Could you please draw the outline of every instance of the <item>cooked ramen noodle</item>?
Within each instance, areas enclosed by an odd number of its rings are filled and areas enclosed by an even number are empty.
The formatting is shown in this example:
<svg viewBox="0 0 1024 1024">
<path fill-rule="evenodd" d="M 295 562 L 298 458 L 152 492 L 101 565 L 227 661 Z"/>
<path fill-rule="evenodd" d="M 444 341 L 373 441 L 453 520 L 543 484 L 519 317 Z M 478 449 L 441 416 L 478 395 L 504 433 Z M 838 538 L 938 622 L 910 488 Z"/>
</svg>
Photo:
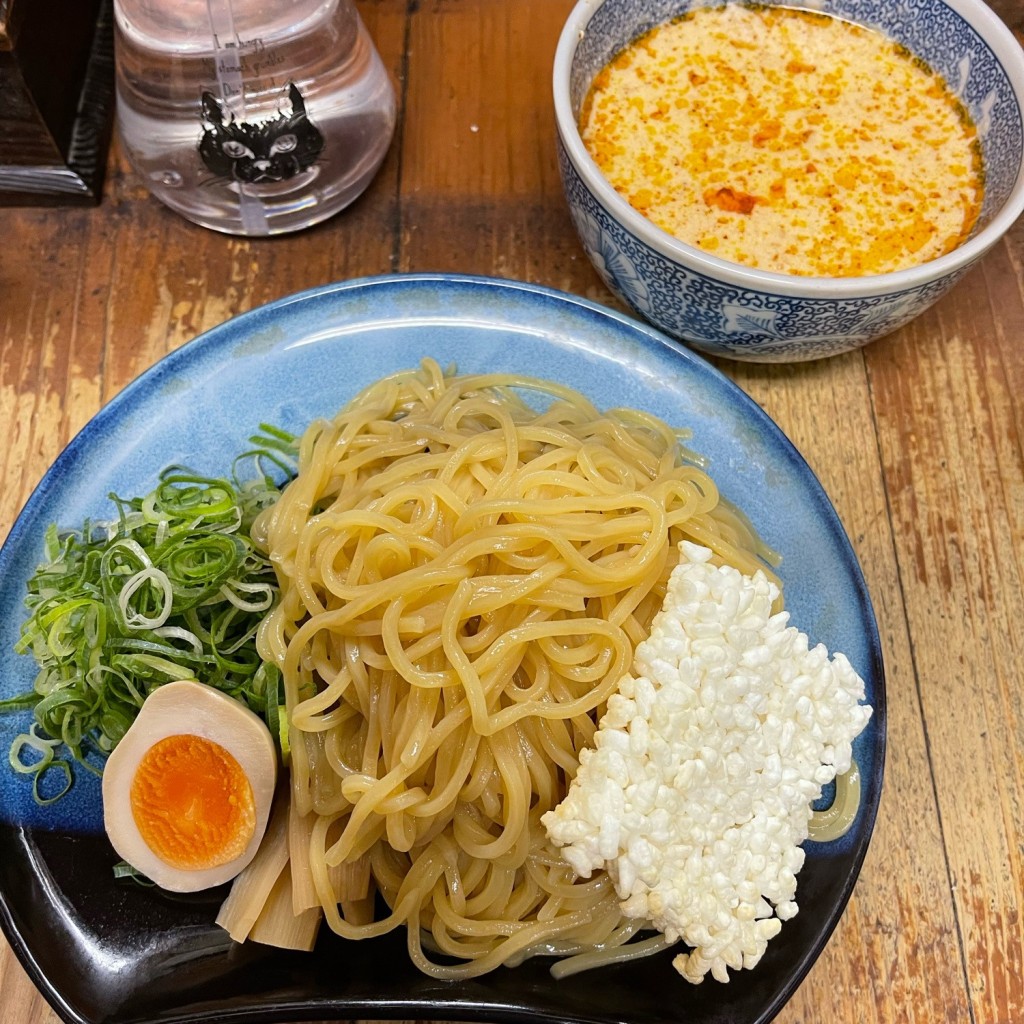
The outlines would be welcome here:
<svg viewBox="0 0 1024 1024">
<path fill-rule="evenodd" d="M 740 513 L 726 503 L 679 433 L 652 416 L 632 410 L 598 411 L 585 397 L 557 384 L 508 374 L 454 375 L 427 360 L 420 369 L 389 376 L 366 389 L 333 420 L 314 423 L 301 440 L 299 474 L 256 526 L 281 580 L 281 599 L 258 638 L 260 654 L 282 668 L 290 726 L 291 816 L 287 828 L 291 900 L 295 911 L 318 910 L 335 933 L 354 940 L 405 927 L 412 961 L 435 978 L 470 977 L 539 953 L 616 959 L 644 923 L 625 920 L 608 874 L 578 880 L 546 836 L 539 818 L 562 800 L 605 706 L 661 604 L 681 539 L 692 539 L 747 574 L 764 567 L 767 554 Z M 664 947 L 660 938 L 633 943 L 638 955 Z M 373 912 L 379 894 L 388 912 Z"/>
</svg>

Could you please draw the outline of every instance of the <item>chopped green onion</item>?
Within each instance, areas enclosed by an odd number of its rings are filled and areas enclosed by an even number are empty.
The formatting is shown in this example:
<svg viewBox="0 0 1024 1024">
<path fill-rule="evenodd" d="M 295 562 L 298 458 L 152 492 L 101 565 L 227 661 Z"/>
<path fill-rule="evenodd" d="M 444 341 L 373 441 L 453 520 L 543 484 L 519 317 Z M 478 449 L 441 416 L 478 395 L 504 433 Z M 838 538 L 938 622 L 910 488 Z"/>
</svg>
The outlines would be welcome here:
<svg viewBox="0 0 1024 1024">
<path fill-rule="evenodd" d="M 166 468 L 153 491 L 140 499 L 110 495 L 117 514 L 109 524 L 86 521 L 81 530 L 64 532 L 51 525 L 44 538 L 45 560 L 30 579 L 25 603 L 29 613 L 14 649 L 33 656 L 39 667 L 32 691 L 0 702 L 0 712 L 33 711 L 31 731 L 15 738 L 8 758 L 16 772 L 33 775 L 35 799 L 44 804 L 58 798 L 72 785 L 71 759 L 93 773 L 101 770 L 92 762 L 112 751 L 128 729 L 149 693 L 170 680 L 196 678 L 234 697 L 273 723 L 272 735 L 279 737 L 280 672 L 262 663 L 255 649 L 255 635 L 262 617 L 275 603 L 278 590 L 274 569 L 249 537 L 254 518 L 279 497 L 281 485 L 295 473 L 295 438 L 263 424 L 251 442 L 258 446 L 235 459 L 231 480 L 206 477 L 179 465 Z M 39 786 L 44 775 L 56 770 L 66 782 L 58 796 L 44 796 Z M 238 477 L 243 465 L 256 472 L 242 483 Z"/>
<path fill-rule="evenodd" d="M 44 806 L 54 802 L 67 793 L 72 783 L 72 775 L 70 765 L 66 761 L 54 758 L 54 749 L 60 745 L 60 740 L 40 736 L 35 722 L 29 732 L 16 738 L 9 752 L 9 764 L 16 773 L 32 775 L 33 794 L 37 803 Z M 49 795 L 43 795 L 43 781 L 54 772 L 62 777 L 59 790 Z M 24 761 L 22 754 L 27 749 L 33 751 L 36 756 L 34 760 Z"/>
<path fill-rule="evenodd" d="M 156 885 L 148 878 L 126 861 L 120 861 L 113 866 L 113 874 L 116 879 L 127 878 L 141 885 L 148 887 L 152 887 Z"/>
</svg>

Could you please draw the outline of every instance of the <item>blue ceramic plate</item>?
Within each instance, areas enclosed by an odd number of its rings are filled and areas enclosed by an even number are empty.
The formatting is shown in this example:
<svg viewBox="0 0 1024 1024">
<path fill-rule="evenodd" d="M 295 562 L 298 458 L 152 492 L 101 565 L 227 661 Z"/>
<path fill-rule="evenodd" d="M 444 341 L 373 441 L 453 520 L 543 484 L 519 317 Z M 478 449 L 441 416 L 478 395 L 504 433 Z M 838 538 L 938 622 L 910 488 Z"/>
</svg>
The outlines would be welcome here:
<svg viewBox="0 0 1024 1024">
<path fill-rule="evenodd" d="M 723 492 L 745 510 L 768 543 L 779 551 L 792 621 L 831 649 L 844 651 L 864 679 L 875 714 L 854 748 L 865 780 L 865 797 L 853 830 L 834 844 L 809 843 L 797 893 L 802 913 L 787 923 L 756 970 L 739 972 L 729 984 L 689 985 L 675 974 L 666 955 L 554 982 L 540 960 L 466 983 L 442 983 L 422 976 L 409 964 L 401 935 L 352 944 L 323 933 L 313 954 L 286 953 L 252 944 L 233 946 L 212 922 L 224 890 L 185 898 L 113 880 L 114 856 L 102 833 L 99 788 L 94 778 L 78 777 L 72 794 L 48 809 L 37 808 L 26 785 L 9 773 L 0 784 L 0 910 L 5 933 L 30 974 L 63 1019 L 94 1024 L 309 1020 L 315 1018 L 442 1018 L 484 1021 L 666 1022 L 751 1024 L 769 1020 L 791 995 L 829 937 L 849 897 L 867 847 L 880 795 L 885 737 L 884 680 L 875 620 L 857 562 L 834 510 L 806 463 L 769 418 L 727 378 L 653 329 L 579 298 L 529 285 L 477 278 L 417 274 L 360 280 L 317 289 L 268 305 L 221 325 L 161 361 L 104 408 L 61 454 L 24 509 L 0 554 L 0 698 L 31 687 L 33 662 L 13 653 L 26 581 L 37 563 L 48 523 L 76 526 L 85 518 L 110 515 L 108 493 L 145 494 L 168 463 L 183 462 L 211 474 L 223 474 L 261 421 L 299 432 L 312 417 L 332 414 L 356 391 L 384 373 L 415 365 L 426 355 L 467 372 L 520 371 L 572 384 L 600 406 L 625 405 L 645 409 L 691 431 Z M 0 751 L 27 725 L 27 716 L 0 716 Z"/>
</svg>

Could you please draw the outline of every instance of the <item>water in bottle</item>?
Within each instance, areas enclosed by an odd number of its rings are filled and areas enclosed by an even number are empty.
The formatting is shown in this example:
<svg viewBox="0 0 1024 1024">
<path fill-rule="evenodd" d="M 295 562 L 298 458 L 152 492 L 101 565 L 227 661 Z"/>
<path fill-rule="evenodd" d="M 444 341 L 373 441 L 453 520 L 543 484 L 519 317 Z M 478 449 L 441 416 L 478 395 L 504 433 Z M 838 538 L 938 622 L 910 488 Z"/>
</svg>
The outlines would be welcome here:
<svg viewBox="0 0 1024 1024">
<path fill-rule="evenodd" d="M 194 223 L 229 233 L 264 236 L 308 227 L 340 211 L 362 193 L 383 161 L 395 128 L 395 89 L 369 35 L 350 0 L 115 0 L 118 127 L 122 144 L 134 169 L 155 196 Z"/>
</svg>

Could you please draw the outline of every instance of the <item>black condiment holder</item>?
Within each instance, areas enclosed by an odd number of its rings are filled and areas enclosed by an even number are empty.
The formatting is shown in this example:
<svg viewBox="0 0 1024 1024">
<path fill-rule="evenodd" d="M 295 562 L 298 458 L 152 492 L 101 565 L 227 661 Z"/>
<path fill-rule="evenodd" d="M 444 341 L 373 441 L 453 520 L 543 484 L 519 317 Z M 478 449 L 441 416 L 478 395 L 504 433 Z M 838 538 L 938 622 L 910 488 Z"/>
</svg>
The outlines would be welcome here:
<svg viewBox="0 0 1024 1024">
<path fill-rule="evenodd" d="M 100 199 L 109 146 L 114 104 L 114 63 L 111 0 L 0 0 L 0 206 L 93 205 Z"/>
</svg>

